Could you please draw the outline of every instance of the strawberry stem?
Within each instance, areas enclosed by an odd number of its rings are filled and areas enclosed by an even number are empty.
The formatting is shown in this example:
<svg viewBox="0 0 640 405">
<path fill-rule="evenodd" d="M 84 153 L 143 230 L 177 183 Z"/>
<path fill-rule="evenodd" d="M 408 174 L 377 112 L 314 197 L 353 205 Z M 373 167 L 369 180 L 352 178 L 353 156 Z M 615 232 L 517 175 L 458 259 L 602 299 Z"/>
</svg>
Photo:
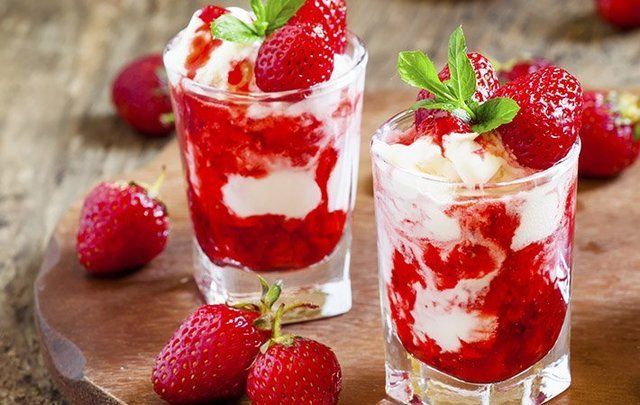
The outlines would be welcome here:
<svg viewBox="0 0 640 405">
<path fill-rule="evenodd" d="M 278 308 L 273 321 L 272 338 L 274 340 L 276 340 L 282 336 L 281 326 L 282 324 L 282 318 L 285 311 L 285 304 L 281 304 Z"/>
<path fill-rule="evenodd" d="M 159 191 L 165 179 L 166 175 L 166 166 L 162 165 L 161 173 L 157 179 L 148 190 L 148 194 L 153 198 L 157 198 L 159 194 Z"/>
</svg>

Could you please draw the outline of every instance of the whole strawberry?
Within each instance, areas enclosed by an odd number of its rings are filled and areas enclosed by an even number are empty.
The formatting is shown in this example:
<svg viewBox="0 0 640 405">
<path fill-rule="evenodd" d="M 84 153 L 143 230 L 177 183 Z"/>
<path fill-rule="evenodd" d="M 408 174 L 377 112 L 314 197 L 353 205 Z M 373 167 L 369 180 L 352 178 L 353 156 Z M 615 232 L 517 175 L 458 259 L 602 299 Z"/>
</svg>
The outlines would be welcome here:
<svg viewBox="0 0 640 405">
<path fill-rule="evenodd" d="M 640 27 L 640 0 L 596 0 L 597 10 L 600 17 L 607 22 L 617 27 L 624 29 L 628 29 Z"/>
<path fill-rule="evenodd" d="M 590 177 L 609 177 L 619 174 L 637 160 L 640 149 L 640 99 L 635 95 L 610 92 L 589 91 L 584 94 L 584 108 L 582 124 L 580 135 L 582 143 L 579 164 L 579 172 L 581 176 Z"/>
<path fill-rule="evenodd" d="M 553 66 L 549 60 L 535 56 L 535 58 L 518 60 L 507 63 L 502 66 L 501 67 L 498 73 L 499 78 L 502 83 L 506 83 L 515 80 L 520 77 L 530 74 L 549 66 Z"/>
<path fill-rule="evenodd" d="M 226 41 L 243 43 L 263 40 L 258 52 L 254 69 L 256 85 L 264 92 L 274 92 L 309 88 L 316 84 L 329 80 L 333 71 L 335 49 L 341 46 L 344 29 L 344 3 L 340 0 L 292 1 L 284 2 L 280 0 L 251 1 L 252 10 L 256 18 L 250 25 L 231 14 L 225 14 L 214 20 L 211 26 L 211 32 L 214 38 L 221 39 Z M 320 15 L 326 12 L 330 14 Z"/>
<path fill-rule="evenodd" d="M 320 23 L 329 37 L 329 42 L 330 46 L 335 53 L 341 54 L 345 52 L 347 44 L 347 33 L 346 22 L 347 6 L 344 0 L 306 0 L 303 5 L 289 22 L 290 24 L 305 23 Z"/>
<path fill-rule="evenodd" d="M 472 97 L 476 102 L 483 102 L 492 97 L 499 87 L 499 83 L 497 74 L 490 61 L 485 57 L 478 53 L 473 52 L 467 54 L 476 76 L 476 90 Z M 415 112 L 415 123 L 417 128 L 428 118 L 432 120 L 447 117 L 444 123 L 435 122 L 428 125 L 443 130 L 453 129 L 455 132 L 468 125 L 458 118 L 454 116 L 449 112 L 442 112 L 434 114 L 434 110 L 420 109 Z M 425 88 L 418 93 L 417 101 L 429 99 L 433 99 L 434 95 Z M 439 72 L 438 77 L 443 82 L 450 79 L 450 72 L 448 64 Z M 450 132 L 439 132 L 432 135 L 440 138 Z"/>
<path fill-rule="evenodd" d="M 415 112 L 415 123 L 417 135 L 429 134 L 439 143 L 446 134 L 475 132 L 479 134 L 489 133 L 504 124 L 510 123 L 520 109 L 515 100 L 508 97 L 496 97 L 499 85 L 496 73 L 488 59 L 478 53 L 468 53 L 465 37 L 461 25 L 451 35 L 449 39 L 448 60 L 446 68 L 437 73 L 433 61 L 421 51 L 405 51 L 399 53 L 397 67 L 400 78 L 409 85 L 422 89 L 412 108 Z"/>
<path fill-rule="evenodd" d="M 314 85 L 329 80 L 333 71 L 333 52 L 329 44 L 327 36 L 322 25 L 318 24 L 299 23 L 282 27 L 269 36 L 260 47 L 256 61 L 255 72 L 256 84 L 262 91 L 271 92 L 308 88 Z"/>
<path fill-rule="evenodd" d="M 89 273 L 100 275 L 112 274 L 137 268 L 149 262 L 164 250 L 169 232 L 166 206 L 157 197 L 157 193 L 162 177 L 150 190 L 134 182 L 121 184 L 104 182 L 95 187 L 86 197 L 82 208 L 77 237 L 76 249 L 79 260 Z"/>
<path fill-rule="evenodd" d="M 495 94 L 500 97 L 507 97 L 516 101 L 520 108 L 519 112 L 511 122 L 503 125 L 498 130 L 503 142 L 521 165 L 535 169 L 546 169 L 563 158 L 575 142 L 581 126 L 582 112 L 582 88 L 577 79 L 563 69 L 555 67 L 549 67 L 522 77 L 501 87 Z"/>
<path fill-rule="evenodd" d="M 164 69 L 161 55 L 156 54 L 143 57 L 134 61 L 127 65 L 119 72 L 112 85 L 112 101 L 120 117 L 140 133 L 151 137 L 164 136 L 170 133 L 174 126 L 171 117 L 172 109 L 166 83 L 164 79 Z"/>
<path fill-rule="evenodd" d="M 316 341 L 292 335 L 281 335 L 277 314 L 273 332 L 273 338 L 268 342 L 267 347 L 256 359 L 251 369 L 247 382 L 247 393 L 253 405 L 296 405 L 301 404 L 316 405 L 331 405 L 337 403 L 341 389 L 342 382 L 341 369 L 336 356 L 330 348 Z"/>
<path fill-rule="evenodd" d="M 173 404 L 205 403 L 232 400 L 240 397 L 244 394 L 249 368 L 258 354 L 261 346 L 271 337 L 271 307 L 278 298 L 281 291 L 280 282 L 269 287 L 262 278 L 263 297 L 258 305 L 241 305 L 237 308 L 226 305 L 205 305 L 199 308 L 185 320 L 159 354 L 152 372 L 152 381 L 154 390 L 160 397 Z"/>
</svg>

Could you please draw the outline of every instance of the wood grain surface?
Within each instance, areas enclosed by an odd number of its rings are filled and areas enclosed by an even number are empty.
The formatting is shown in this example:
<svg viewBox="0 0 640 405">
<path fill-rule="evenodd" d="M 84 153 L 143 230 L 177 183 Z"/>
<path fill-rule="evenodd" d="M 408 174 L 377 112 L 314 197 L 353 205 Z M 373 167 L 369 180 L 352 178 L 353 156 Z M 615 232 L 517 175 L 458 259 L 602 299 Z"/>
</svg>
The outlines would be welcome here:
<svg viewBox="0 0 640 405">
<path fill-rule="evenodd" d="M 132 58 L 149 52 L 160 51 L 168 39 L 184 25 L 194 10 L 208 1 L 200 0 L 1 0 L 0 5 L 0 184 L 0 403 L 59 404 L 61 399 L 43 366 L 34 333 L 32 287 L 47 242 L 55 225 L 70 203 L 79 198 L 97 179 L 114 176 L 145 164 L 166 144 L 165 140 L 145 140 L 136 136 L 115 117 L 109 101 L 110 82 L 120 66 Z M 445 43 L 448 33 L 459 23 L 463 23 L 471 47 L 503 60 L 525 53 L 539 54 L 555 60 L 578 75 L 584 83 L 593 86 L 627 87 L 640 85 L 640 31 L 619 33 L 597 20 L 591 0 L 348 0 L 350 27 L 367 41 L 370 58 L 367 87 L 371 90 L 400 88 L 401 84 L 394 72 L 395 54 L 401 49 L 424 48 L 442 62 L 446 55 Z M 246 5 L 247 1 L 220 1 L 217 3 Z M 624 319 L 617 319 L 622 328 L 632 331 Z M 597 363 L 593 364 L 593 372 L 603 374 Z M 637 350 L 627 355 L 631 359 L 638 359 Z M 611 265 L 607 263 L 601 270 L 609 273 Z M 601 332 L 605 339 L 610 327 Z"/>
<path fill-rule="evenodd" d="M 66 397 L 75 403 L 110 403 L 145 404 L 162 402 L 152 391 L 150 373 L 154 358 L 183 319 L 203 302 L 192 279 L 191 232 L 184 193 L 177 146 L 174 141 L 150 165 L 126 177 L 148 182 L 153 181 L 163 164 L 168 167 L 168 178 L 162 194 L 172 216 L 170 243 L 166 251 L 141 271 L 116 279 L 98 279 L 87 276 L 75 257 L 74 237 L 81 203 L 74 204 L 55 230 L 41 273 L 36 282 L 36 317 L 48 365 Z M 623 176 L 611 182 L 582 182 L 579 192 L 576 237 L 576 259 L 572 308 L 572 367 L 574 380 L 571 389 L 552 403 L 561 404 L 621 404 L 640 403 L 640 368 L 638 361 L 640 342 L 640 256 L 637 251 L 640 235 L 635 229 L 640 222 L 639 190 L 633 186 L 640 181 L 640 165 Z M 371 404 L 386 402 L 384 390 L 384 358 L 379 306 L 372 191 L 369 166 L 368 145 L 375 127 L 410 102 L 414 94 L 396 91 L 370 93 L 366 96 L 358 196 L 353 228 L 354 237 L 352 271 L 354 306 L 348 314 L 334 318 L 289 326 L 288 330 L 318 339 L 335 349 L 343 369 L 344 383 L 341 404 Z"/>
</svg>

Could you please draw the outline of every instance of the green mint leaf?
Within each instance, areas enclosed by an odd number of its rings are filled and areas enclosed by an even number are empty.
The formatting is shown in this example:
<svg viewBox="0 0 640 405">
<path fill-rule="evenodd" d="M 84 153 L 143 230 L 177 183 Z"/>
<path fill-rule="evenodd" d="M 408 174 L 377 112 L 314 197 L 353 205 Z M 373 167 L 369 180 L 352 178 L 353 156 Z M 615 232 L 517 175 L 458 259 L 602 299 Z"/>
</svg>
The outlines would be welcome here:
<svg viewBox="0 0 640 405">
<path fill-rule="evenodd" d="M 265 19 L 269 24 L 265 34 L 268 35 L 279 28 L 285 25 L 291 17 L 293 17 L 306 1 L 304 0 L 267 0 L 265 11 L 266 18 Z"/>
<path fill-rule="evenodd" d="M 250 4 L 253 11 L 256 17 L 257 21 L 265 21 L 266 19 L 266 11 L 265 6 L 262 0 L 251 0 Z"/>
<path fill-rule="evenodd" d="M 462 27 L 460 25 L 451 35 L 449 40 L 448 57 L 448 65 L 450 72 L 450 80 L 446 83 L 459 101 L 463 103 L 471 98 L 475 92 L 476 88 L 476 76 L 472 65 L 467 55 L 467 47 Z"/>
<path fill-rule="evenodd" d="M 484 103 L 479 105 L 476 110 L 477 123 L 472 126 L 473 130 L 478 133 L 485 133 L 497 128 L 501 125 L 511 122 L 518 112 L 520 108 L 516 102 L 509 98 L 500 97 L 489 100 Z"/>
<path fill-rule="evenodd" d="M 414 111 L 422 108 L 427 109 L 438 109 L 448 111 L 453 111 L 460 108 L 457 104 L 452 102 L 440 102 L 433 100 L 420 100 L 412 105 L 411 108 Z"/>
<path fill-rule="evenodd" d="M 640 122 L 639 122 L 635 124 L 634 129 L 633 140 L 636 141 L 640 141 Z"/>
<path fill-rule="evenodd" d="M 400 78 L 409 85 L 427 90 L 433 93 L 436 97 L 436 101 L 455 101 L 456 99 L 451 93 L 449 89 L 439 79 L 433 63 L 422 51 L 405 51 L 399 53 L 398 57 L 397 68 Z"/>
<path fill-rule="evenodd" d="M 260 39 L 262 37 L 256 33 L 254 27 L 229 14 L 225 14 L 211 23 L 211 32 L 213 37 L 233 42 L 244 43 L 250 43 Z"/>
</svg>

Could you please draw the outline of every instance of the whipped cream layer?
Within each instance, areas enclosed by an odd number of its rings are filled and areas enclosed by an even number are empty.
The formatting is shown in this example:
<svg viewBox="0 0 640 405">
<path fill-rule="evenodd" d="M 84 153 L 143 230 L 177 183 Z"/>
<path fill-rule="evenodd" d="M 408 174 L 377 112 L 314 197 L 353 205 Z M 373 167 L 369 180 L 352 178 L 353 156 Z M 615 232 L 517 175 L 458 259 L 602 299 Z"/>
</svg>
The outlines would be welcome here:
<svg viewBox="0 0 640 405">
<path fill-rule="evenodd" d="M 452 133 L 443 137 L 442 146 L 435 142 L 432 137 L 427 135 L 419 137 L 409 145 L 398 143 L 387 143 L 375 138 L 372 147 L 372 152 L 398 167 L 417 174 L 422 174 L 442 180 L 452 182 L 461 182 L 471 185 L 509 181 L 526 176 L 528 171 L 518 165 L 507 153 L 496 136 L 490 135 L 483 135 L 484 139 L 482 144 L 478 142 L 480 135 L 476 133 Z"/>
</svg>

